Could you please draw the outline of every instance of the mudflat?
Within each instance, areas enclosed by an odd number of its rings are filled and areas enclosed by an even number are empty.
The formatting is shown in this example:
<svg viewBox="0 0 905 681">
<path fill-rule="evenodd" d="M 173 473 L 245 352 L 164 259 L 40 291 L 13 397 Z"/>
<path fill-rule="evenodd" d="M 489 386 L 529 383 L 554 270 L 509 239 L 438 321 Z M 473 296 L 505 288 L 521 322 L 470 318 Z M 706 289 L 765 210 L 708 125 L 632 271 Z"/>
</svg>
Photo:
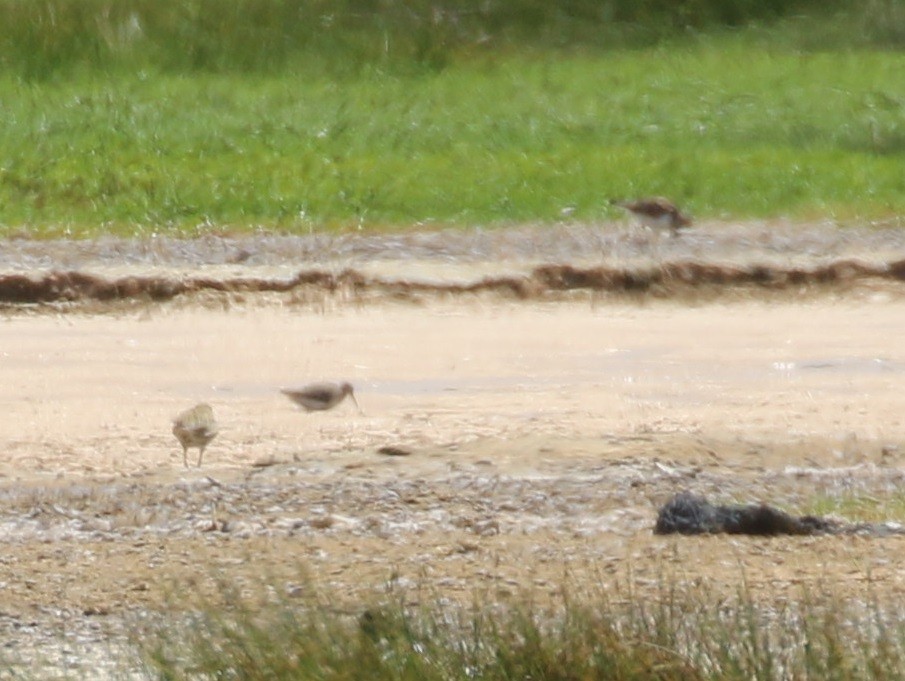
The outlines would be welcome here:
<svg viewBox="0 0 905 681">
<path fill-rule="evenodd" d="M 0 445 L 0 541 L 4 543 L 2 626 L 18 635 L 22 651 L 61 634 L 85 652 L 137 613 L 191 607 L 178 593 L 216 600 L 224 583 L 244 587 L 266 579 L 287 594 L 315 587 L 337 594 L 338 607 L 350 607 L 398 590 L 415 600 L 429 593 L 468 603 L 482 590 L 504 601 L 527 591 L 554 596 L 572 579 L 607 588 L 656 589 L 665 576 L 732 595 L 743 573 L 755 595 L 793 597 L 804 587 L 832 583 L 835 591 L 862 600 L 879 591 L 897 599 L 905 589 L 905 537 L 657 537 L 652 534 L 657 508 L 678 491 L 689 490 L 719 502 L 766 502 L 791 511 L 806 509 L 820 496 L 887 497 L 898 493 L 905 472 L 905 283 L 867 281 L 839 289 L 764 291 L 695 300 L 669 297 L 607 298 L 593 292 L 523 299 L 483 292 L 443 292 L 415 299 L 326 291 L 320 295 L 215 293 L 91 309 L 44 306 L 10 309 L 0 324 Z M 199 401 L 211 404 L 220 428 L 200 467 L 185 468 L 170 420 Z M 278 391 L 320 380 L 351 381 L 362 412 L 347 400 L 329 412 L 304 413 Z M 411 271 L 446 278 L 493 272 L 493 260 L 447 256 L 439 262 L 419 256 Z M 533 250 L 524 260 L 499 264 L 512 269 L 539 259 Z M 404 260 L 394 259 L 381 270 L 405 271 Z M 670 257 L 671 241 L 657 257 Z"/>
</svg>

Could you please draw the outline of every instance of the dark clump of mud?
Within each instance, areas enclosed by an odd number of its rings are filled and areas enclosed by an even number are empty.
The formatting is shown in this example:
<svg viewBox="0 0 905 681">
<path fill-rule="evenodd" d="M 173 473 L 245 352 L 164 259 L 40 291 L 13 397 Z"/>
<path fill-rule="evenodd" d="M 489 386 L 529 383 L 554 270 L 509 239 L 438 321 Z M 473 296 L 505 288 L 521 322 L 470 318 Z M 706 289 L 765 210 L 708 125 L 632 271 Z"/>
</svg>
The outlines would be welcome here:
<svg viewBox="0 0 905 681">
<path fill-rule="evenodd" d="M 621 268 L 605 266 L 582 268 L 567 264 L 541 265 L 526 274 L 482 278 L 472 282 L 417 281 L 408 279 L 371 276 L 352 268 L 336 273 L 320 270 L 305 270 L 288 279 L 276 277 L 182 277 L 167 275 L 129 276 L 114 278 L 74 271 L 48 273 L 38 277 L 19 274 L 0 275 L 0 302 L 8 305 L 68 302 L 109 301 L 140 299 L 167 301 L 178 297 L 206 291 L 234 293 L 287 293 L 302 287 L 330 294 L 339 290 L 397 298 L 415 295 L 492 293 L 519 299 L 545 298 L 558 293 L 577 290 L 618 294 L 650 294 L 665 297 L 702 290 L 729 290 L 743 287 L 779 290 L 848 284 L 867 279 L 905 281 L 905 260 L 873 266 L 848 259 L 810 268 L 757 265 L 744 266 L 686 262 L 669 263 L 647 268 Z"/>
<path fill-rule="evenodd" d="M 739 534 L 765 536 L 778 535 L 811 535 L 838 531 L 838 524 L 826 519 L 813 516 L 796 517 L 767 505 L 738 505 L 718 506 L 712 504 L 702 497 L 685 492 L 675 496 L 659 510 L 654 532 L 658 534 Z"/>
<path fill-rule="evenodd" d="M 839 534 L 856 534 L 881 536 L 905 533 L 905 529 L 896 525 L 864 523 L 852 524 L 817 516 L 794 516 L 766 504 L 738 505 L 714 505 L 702 497 L 684 491 L 676 495 L 659 509 L 654 534 L 681 534 L 686 535 L 709 534 L 735 534 L 759 536 Z"/>
</svg>

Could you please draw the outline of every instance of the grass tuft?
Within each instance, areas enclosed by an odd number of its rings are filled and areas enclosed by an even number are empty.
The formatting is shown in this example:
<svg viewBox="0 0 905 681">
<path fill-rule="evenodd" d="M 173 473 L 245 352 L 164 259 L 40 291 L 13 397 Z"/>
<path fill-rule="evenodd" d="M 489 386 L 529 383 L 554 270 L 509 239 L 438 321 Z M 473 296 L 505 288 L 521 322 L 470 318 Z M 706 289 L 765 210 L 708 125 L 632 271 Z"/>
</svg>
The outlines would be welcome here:
<svg viewBox="0 0 905 681">
<path fill-rule="evenodd" d="M 905 494 L 900 492 L 879 496 L 856 492 L 847 492 L 836 494 L 827 492 L 815 495 L 808 503 L 804 512 L 815 515 L 836 515 L 855 522 L 883 522 L 892 519 L 905 519 Z"/>
<path fill-rule="evenodd" d="M 819 678 L 824 679 L 857 679 L 898 678 L 905 659 L 905 620 L 892 608 L 882 608 L 875 602 L 841 604 L 829 591 L 805 595 L 798 601 L 761 602 L 744 589 L 729 602 L 664 584 L 658 597 L 588 595 L 541 606 L 528 595 L 508 604 L 459 607 L 438 599 L 431 605 L 409 609 L 400 600 L 341 614 L 316 598 L 271 600 L 264 608 L 233 600 L 227 608 L 204 612 L 176 626 L 170 622 L 143 636 L 145 667 L 150 678 L 336 679 L 511 680 L 529 678 L 568 681 L 587 679 L 659 680 Z"/>
</svg>

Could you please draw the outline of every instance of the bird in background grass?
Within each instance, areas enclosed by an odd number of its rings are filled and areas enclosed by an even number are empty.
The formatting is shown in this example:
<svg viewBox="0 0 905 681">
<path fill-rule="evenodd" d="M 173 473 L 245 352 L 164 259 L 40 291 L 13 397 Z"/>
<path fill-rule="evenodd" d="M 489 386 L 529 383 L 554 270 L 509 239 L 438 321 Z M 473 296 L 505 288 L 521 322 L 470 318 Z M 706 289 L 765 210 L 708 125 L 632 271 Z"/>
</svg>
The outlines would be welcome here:
<svg viewBox="0 0 905 681">
<path fill-rule="evenodd" d="M 187 453 L 188 449 L 192 447 L 200 448 L 196 466 L 200 467 L 205 449 L 218 433 L 218 428 L 211 406 L 205 403 L 201 403 L 181 413 L 174 419 L 172 431 L 183 448 L 184 464 L 188 468 Z"/>
<path fill-rule="evenodd" d="M 653 197 L 634 200 L 620 200 L 612 199 L 610 203 L 624 209 L 630 213 L 644 226 L 656 230 L 668 230 L 672 236 L 678 235 L 680 229 L 690 226 L 692 222 L 690 218 L 682 213 L 672 202 L 663 197 Z"/>
<path fill-rule="evenodd" d="M 336 406 L 347 396 L 351 398 L 360 414 L 361 409 L 355 397 L 353 387 L 349 382 L 338 383 L 326 382 L 320 382 L 307 385 L 298 389 L 281 389 L 281 392 L 308 412 L 313 411 L 323 411 L 328 410 Z"/>
</svg>

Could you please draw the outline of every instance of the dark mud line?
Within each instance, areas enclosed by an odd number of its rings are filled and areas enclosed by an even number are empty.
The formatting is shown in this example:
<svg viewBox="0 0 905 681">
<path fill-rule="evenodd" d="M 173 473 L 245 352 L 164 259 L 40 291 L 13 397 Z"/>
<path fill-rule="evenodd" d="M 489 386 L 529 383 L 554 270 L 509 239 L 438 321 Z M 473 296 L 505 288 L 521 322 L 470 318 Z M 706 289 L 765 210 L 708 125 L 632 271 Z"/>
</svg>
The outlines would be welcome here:
<svg viewBox="0 0 905 681">
<path fill-rule="evenodd" d="M 583 269 L 565 265 L 552 265 L 537 267 L 530 277 L 548 291 L 580 289 L 608 292 L 656 292 L 662 295 L 703 287 L 727 287 L 756 286 L 777 290 L 794 287 L 849 283 L 863 278 L 887 278 L 895 280 L 905 280 L 905 260 L 883 265 L 871 265 L 847 259 L 812 268 L 753 265 L 740 266 L 693 262 L 666 263 L 658 267 L 646 269 L 621 269 L 602 267 Z"/>
<path fill-rule="evenodd" d="M 390 298 L 404 298 L 413 296 L 488 293 L 524 300 L 548 298 L 553 294 L 578 290 L 618 294 L 641 294 L 664 298 L 706 290 L 717 293 L 743 287 L 775 291 L 792 289 L 841 286 L 867 279 L 887 280 L 896 282 L 905 280 L 905 259 L 877 265 L 846 259 L 811 268 L 758 265 L 725 265 L 696 262 L 674 262 L 646 268 L 622 268 L 605 266 L 582 268 L 566 264 L 552 264 L 536 267 L 529 274 L 485 278 L 472 282 L 460 283 L 416 281 L 369 276 L 354 269 L 333 273 L 321 270 L 303 270 L 291 279 L 250 277 L 218 278 L 203 277 L 133 276 L 111 279 L 76 271 L 56 271 L 37 278 L 16 274 L 0 275 L 0 304 L 15 305 L 50 303 L 107 302 L 133 300 L 167 301 L 205 291 L 231 293 L 289 293 L 298 289 L 329 294 L 339 291 Z"/>
</svg>

